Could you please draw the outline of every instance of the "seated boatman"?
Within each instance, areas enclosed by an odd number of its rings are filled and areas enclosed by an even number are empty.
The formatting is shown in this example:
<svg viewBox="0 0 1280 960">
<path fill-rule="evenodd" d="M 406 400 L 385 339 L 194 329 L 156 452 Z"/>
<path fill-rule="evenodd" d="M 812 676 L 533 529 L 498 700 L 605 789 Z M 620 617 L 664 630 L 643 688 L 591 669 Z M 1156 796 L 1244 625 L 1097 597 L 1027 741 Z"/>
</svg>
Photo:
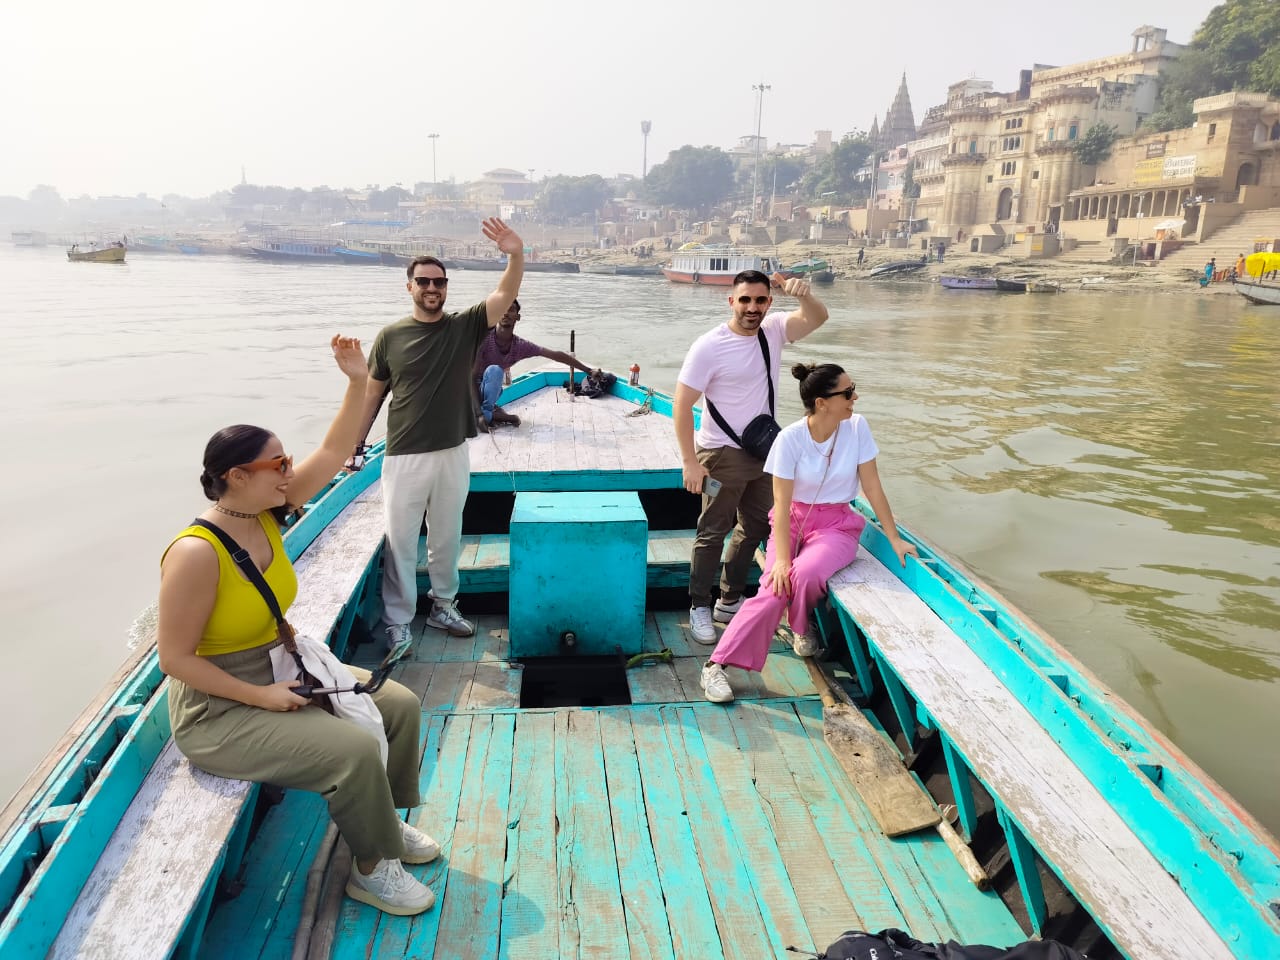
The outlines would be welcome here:
<svg viewBox="0 0 1280 960">
<path fill-rule="evenodd" d="M 593 370 L 566 352 L 549 349 L 515 335 L 514 328 L 521 315 L 520 301 L 515 300 L 496 326 L 490 331 L 480 346 L 473 371 L 477 386 L 480 408 L 477 425 L 482 431 L 488 431 L 496 424 L 506 423 L 517 427 L 520 423 L 519 417 L 508 413 L 496 404 L 504 385 L 504 375 L 516 362 L 535 357 L 542 357 L 590 374 Z"/>
</svg>

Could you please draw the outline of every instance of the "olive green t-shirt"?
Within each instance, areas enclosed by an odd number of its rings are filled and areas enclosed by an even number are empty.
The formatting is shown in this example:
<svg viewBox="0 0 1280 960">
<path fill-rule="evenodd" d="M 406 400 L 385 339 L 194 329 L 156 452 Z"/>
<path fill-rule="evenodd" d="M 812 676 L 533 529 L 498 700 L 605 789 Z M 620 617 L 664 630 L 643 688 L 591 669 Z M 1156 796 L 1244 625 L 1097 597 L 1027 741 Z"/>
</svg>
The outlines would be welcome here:
<svg viewBox="0 0 1280 960">
<path fill-rule="evenodd" d="M 368 360 L 371 378 L 390 382 L 391 398 L 387 416 L 387 455 L 408 455 L 452 448 L 477 435 L 472 393 L 475 389 L 472 374 L 473 361 L 488 330 L 486 305 L 482 302 L 464 311 L 444 314 L 440 320 L 429 324 L 408 316 L 383 328 L 376 337 Z"/>
</svg>

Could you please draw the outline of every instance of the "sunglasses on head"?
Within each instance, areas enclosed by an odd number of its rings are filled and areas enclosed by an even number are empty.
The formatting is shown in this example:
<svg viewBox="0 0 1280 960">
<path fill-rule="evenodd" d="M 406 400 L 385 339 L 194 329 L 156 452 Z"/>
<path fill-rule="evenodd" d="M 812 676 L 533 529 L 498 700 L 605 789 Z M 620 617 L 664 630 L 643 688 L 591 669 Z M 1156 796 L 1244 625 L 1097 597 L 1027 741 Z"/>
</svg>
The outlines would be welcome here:
<svg viewBox="0 0 1280 960">
<path fill-rule="evenodd" d="M 856 384 L 851 384 L 849 387 L 843 390 L 838 390 L 827 394 L 821 395 L 825 398 L 832 398 L 837 396 L 841 396 L 847 400 L 851 400 L 856 390 Z"/>
<path fill-rule="evenodd" d="M 753 304 L 758 305 L 763 305 L 769 302 L 770 296 L 760 296 L 752 297 L 744 295 L 737 298 L 738 303 L 745 306 Z"/>
<path fill-rule="evenodd" d="M 434 277 L 418 276 L 413 278 L 418 287 L 423 288 L 433 287 L 437 289 L 443 289 L 448 286 L 448 277 Z"/>
<path fill-rule="evenodd" d="M 265 470 L 274 470 L 283 475 L 287 473 L 293 464 L 293 457 L 288 455 L 280 455 L 273 457 L 254 461 L 240 465 L 236 468 L 249 472 L 257 472 Z"/>
</svg>

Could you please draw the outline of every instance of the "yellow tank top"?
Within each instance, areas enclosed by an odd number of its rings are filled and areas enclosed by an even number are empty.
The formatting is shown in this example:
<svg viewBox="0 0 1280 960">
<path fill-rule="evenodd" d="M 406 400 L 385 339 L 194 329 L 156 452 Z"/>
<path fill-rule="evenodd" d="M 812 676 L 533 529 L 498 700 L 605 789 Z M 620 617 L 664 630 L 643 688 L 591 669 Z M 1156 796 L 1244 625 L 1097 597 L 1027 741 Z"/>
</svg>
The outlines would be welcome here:
<svg viewBox="0 0 1280 960">
<path fill-rule="evenodd" d="M 216 536 L 204 527 L 193 525 L 180 532 L 171 543 L 188 536 L 204 539 L 213 546 L 219 561 L 219 579 L 214 607 L 203 631 L 196 653 L 202 657 L 246 650 L 273 641 L 277 635 L 277 626 L 267 603 L 255 586 L 246 579 Z M 278 525 L 269 513 L 262 513 L 258 518 L 272 546 L 273 558 L 263 577 L 275 596 L 285 616 L 297 594 L 297 576 L 287 556 Z"/>
</svg>

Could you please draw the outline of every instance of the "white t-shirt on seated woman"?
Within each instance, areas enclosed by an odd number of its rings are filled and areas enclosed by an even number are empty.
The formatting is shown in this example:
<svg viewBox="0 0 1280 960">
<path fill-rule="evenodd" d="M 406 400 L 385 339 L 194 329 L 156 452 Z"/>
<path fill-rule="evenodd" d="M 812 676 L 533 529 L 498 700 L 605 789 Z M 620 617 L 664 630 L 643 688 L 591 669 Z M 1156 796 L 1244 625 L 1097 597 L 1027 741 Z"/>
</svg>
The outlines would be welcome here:
<svg viewBox="0 0 1280 960">
<path fill-rule="evenodd" d="M 783 428 L 775 440 L 765 464 L 765 472 L 774 476 L 794 480 L 793 501 L 804 503 L 848 503 L 854 499 L 859 489 L 858 466 L 877 457 L 878 450 L 866 420 L 856 412 L 849 420 L 841 422 L 831 437 L 821 445 L 814 441 L 804 418 Z"/>
</svg>

